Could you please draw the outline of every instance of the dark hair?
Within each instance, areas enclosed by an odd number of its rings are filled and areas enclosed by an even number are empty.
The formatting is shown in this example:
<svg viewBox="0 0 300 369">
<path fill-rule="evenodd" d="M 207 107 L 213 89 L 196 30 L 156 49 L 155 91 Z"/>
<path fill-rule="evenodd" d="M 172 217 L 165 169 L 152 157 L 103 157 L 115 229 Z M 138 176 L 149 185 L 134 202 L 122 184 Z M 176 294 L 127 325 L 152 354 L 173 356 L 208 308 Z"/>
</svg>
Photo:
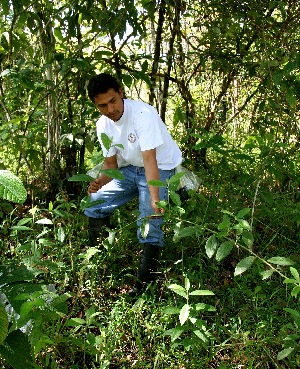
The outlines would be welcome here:
<svg viewBox="0 0 300 369">
<path fill-rule="evenodd" d="M 89 81 L 87 88 L 88 94 L 89 97 L 92 102 L 94 102 L 94 98 L 99 94 L 108 92 L 109 89 L 112 89 L 119 93 L 120 87 L 121 87 L 116 78 L 106 73 L 101 73 L 101 74 L 93 76 Z"/>
</svg>

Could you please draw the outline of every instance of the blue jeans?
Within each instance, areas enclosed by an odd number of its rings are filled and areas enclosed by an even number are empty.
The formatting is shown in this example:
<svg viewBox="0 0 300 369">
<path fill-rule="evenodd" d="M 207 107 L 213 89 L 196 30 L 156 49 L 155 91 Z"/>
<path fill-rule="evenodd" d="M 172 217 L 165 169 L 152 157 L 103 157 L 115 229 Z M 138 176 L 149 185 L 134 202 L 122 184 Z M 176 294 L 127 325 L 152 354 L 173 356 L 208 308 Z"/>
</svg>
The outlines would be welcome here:
<svg viewBox="0 0 300 369">
<path fill-rule="evenodd" d="M 151 199 L 149 190 L 145 175 L 145 171 L 143 167 L 137 167 L 130 165 L 119 169 L 126 179 L 122 180 L 114 179 L 112 181 L 105 185 L 96 193 L 91 194 L 91 200 L 93 201 L 102 200 L 103 202 L 85 209 L 84 214 L 89 217 L 94 218 L 103 218 L 108 216 L 116 209 L 138 196 L 139 200 L 139 208 L 140 216 L 137 222 L 138 228 L 137 235 L 140 243 L 150 243 L 163 247 L 163 232 L 161 228 L 164 221 L 164 217 L 149 218 L 154 214 L 154 212 L 151 206 Z M 160 180 L 164 182 L 175 174 L 175 169 L 171 170 L 159 170 Z M 148 219 L 149 223 L 149 230 L 145 239 L 142 235 L 141 230 L 141 225 L 145 219 Z M 161 201 L 167 199 L 168 191 L 166 187 L 159 187 L 159 197 Z"/>
</svg>

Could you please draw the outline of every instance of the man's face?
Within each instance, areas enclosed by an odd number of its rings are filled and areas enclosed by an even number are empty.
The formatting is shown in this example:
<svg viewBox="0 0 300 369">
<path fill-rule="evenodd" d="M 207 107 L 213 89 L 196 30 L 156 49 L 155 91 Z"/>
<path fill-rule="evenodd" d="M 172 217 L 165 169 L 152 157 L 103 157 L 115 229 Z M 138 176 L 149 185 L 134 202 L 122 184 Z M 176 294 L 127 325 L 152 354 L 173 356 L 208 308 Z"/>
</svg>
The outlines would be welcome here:
<svg viewBox="0 0 300 369">
<path fill-rule="evenodd" d="M 110 119 L 114 121 L 118 121 L 121 117 L 123 113 L 124 109 L 123 100 L 123 92 L 121 88 L 120 89 L 117 93 L 114 89 L 110 89 L 105 93 L 98 94 L 94 99 L 94 103 L 97 109 L 104 115 Z"/>
</svg>

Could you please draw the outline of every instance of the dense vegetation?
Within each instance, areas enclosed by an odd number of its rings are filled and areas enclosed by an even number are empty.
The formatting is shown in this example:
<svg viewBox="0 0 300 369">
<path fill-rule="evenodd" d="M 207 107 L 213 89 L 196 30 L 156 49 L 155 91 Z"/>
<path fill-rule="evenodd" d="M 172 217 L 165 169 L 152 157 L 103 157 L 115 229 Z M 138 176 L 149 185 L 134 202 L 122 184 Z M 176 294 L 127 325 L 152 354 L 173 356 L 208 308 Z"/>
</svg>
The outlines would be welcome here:
<svg viewBox="0 0 300 369">
<path fill-rule="evenodd" d="M 0 9 L 0 132 L 2 148 L 0 155 L 0 366 L 5 368 L 296 368 L 300 366 L 299 343 L 300 240 L 299 165 L 299 102 L 300 90 L 299 67 L 300 6 L 297 0 L 267 0 L 131 1 L 127 0 L 19 1 L 3 0 Z M 109 237 L 97 248 L 87 248 L 86 220 L 82 213 L 85 202 L 85 173 L 103 159 L 95 134 L 96 111 L 85 95 L 86 80 L 99 70 L 114 73 L 123 83 L 127 97 L 138 98 L 155 105 L 184 153 L 186 166 L 201 178 L 201 187 L 183 199 L 175 192 L 179 178 L 175 176 L 169 184 L 170 201 L 167 205 L 165 229 L 166 243 L 161 260 L 159 281 L 135 302 L 127 298 L 126 293 L 134 281 L 139 252 L 135 223 L 138 216 L 135 201 L 113 213 Z"/>
</svg>

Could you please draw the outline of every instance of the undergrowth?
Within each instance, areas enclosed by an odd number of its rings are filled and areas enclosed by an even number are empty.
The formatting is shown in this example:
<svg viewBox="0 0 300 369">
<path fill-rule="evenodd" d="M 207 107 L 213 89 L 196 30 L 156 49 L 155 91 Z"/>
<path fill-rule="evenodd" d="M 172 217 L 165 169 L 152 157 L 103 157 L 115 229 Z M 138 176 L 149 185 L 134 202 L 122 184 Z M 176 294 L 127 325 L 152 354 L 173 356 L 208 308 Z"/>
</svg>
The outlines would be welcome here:
<svg viewBox="0 0 300 369">
<path fill-rule="evenodd" d="M 47 204 L 27 205 L 12 205 L 3 200 L 0 251 L 1 320 L 0 362 L 2 368 L 172 368 L 177 369 L 210 368 L 296 368 L 300 366 L 299 349 L 299 326 L 300 322 L 299 299 L 300 281 L 298 272 L 300 260 L 299 249 L 299 231 L 300 212 L 297 184 L 284 190 L 277 188 L 270 182 L 242 176 L 235 178 L 202 172 L 202 185 L 199 192 L 190 192 L 188 200 L 175 200 L 167 206 L 165 229 L 166 242 L 160 262 L 158 281 L 136 300 L 130 300 L 126 294 L 134 282 L 140 252 L 136 237 L 137 203 L 133 202 L 112 214 L 110 236 L 96 248 L 88 248 L 86 219 L 80 211 L 80 199 L 71 201 L 64 192 Z"/>
</svg>

